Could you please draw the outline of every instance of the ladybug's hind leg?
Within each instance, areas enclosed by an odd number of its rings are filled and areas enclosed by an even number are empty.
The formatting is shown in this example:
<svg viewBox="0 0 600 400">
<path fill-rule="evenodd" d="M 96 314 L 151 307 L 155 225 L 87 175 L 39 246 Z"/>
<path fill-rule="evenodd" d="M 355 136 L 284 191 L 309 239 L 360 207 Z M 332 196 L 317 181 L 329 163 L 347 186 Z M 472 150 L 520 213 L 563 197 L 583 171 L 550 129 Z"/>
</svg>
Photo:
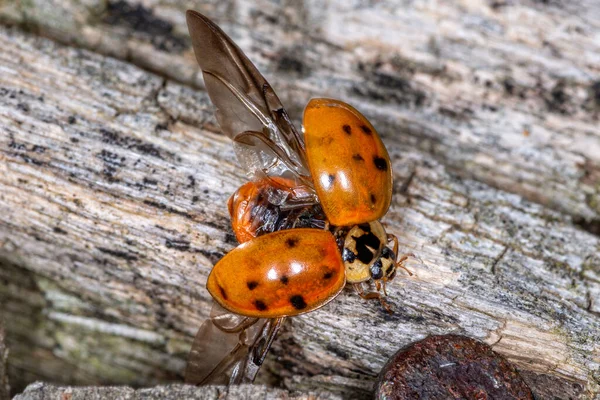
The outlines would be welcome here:
<svg viewBox="0 0 600 400">
<path fill-rule="evenodd" d="M 271 319 L 266 327 L 267 331 L 266 336 L 261 339 L 260 343 L 255 344 L 253 362 L 256 366 L 260 367 L 263 363 L 268 352 L 282 324 L 286 317 L 278 317 L 280 318 Z"/>
<path fill-rule="evenodd" d="M 383 296 L 378 292 L 369 292 L 365 293 L 362 286 L 362 283 L 353 283 L 353 286 L 358 295 L 362 298 L 366 300 L 373 299 L 378 299 L 381 304 L 386 310 L 388 313 L 392 314 L 393 312 L 391 307 L 387 301 L 386 301 L 384 296 Z M 376 281 L 376 286 L 378 291 L 380 290 L 379 281 Z"/>
</svg>

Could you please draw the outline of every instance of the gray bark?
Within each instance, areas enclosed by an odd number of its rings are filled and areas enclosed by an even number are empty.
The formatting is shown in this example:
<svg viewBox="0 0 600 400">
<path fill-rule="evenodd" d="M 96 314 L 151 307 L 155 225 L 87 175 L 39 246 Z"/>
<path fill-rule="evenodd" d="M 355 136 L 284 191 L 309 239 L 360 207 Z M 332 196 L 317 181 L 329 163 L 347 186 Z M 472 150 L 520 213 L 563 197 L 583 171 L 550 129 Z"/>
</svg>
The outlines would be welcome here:
<svg viewBox="0 0 600 400">
<path fill-rule="evenodd" d="M 8 380 L 7 365 L 8 350 L 5 343 L 5 333 L 3 325 L 0 320 L 0 400 L 6 400 L 10 398 L 10 389 Z"/>
<path fill-rule="evenodd" d="M 43 400 L 48 399 L 91 400 L 118 399 L 123 400 L 173 400 L 184 399 L 203 400 L 222 399 L 226 398 L 244 400 L 276 400 L 280 399 L 293 400 L 336 400 L 340 398 L 332 394 L 308 392 L 303 394 L 294 394 L 284 390 L 271 388 L 261 385 L 246 385 L 232 386 L 228 388 L 216 386 L 212 387 L 199 387 L 179 385 L 160 386 L 136 390 L 129 387 L 59 387 L 38 382 L 27 387 L 24 393 L 15 396 L 14 400 Z"/>
<path fill-rule="evenodd" d="M 597 127 L 600 106 L 598 5 L 588 0 L 567 5 L 532 3 L 447 4 L 379 3 L 373 7 L 334 1 L 325 6 L 310 2 L 238 2 L 194 6 L 220 23 L 265 74 L 297 122 L 310 96 L 340 97 L 365 113 L 381 134 L 393 160 L 395 184 L 392 206 L 384 220 L 405 251 L 419 255 L 408 264 L 414 277 L 399 275 L 387 291 L 396 313 L 388 316 L 376 302 L 364 302 L 348 289 L 322 310 L 289 320 L 274 346 L 258 381 L 293 391 L 318 391 L 343 396 L 368 396 L 379 369 L 398 348 L 431 334 L 458 333 L 483 340 L 516 364 L 539 397 L 594 398 L 600 391 L 600 198 L 600 133 Z M 236 163 L 229 140 L 220 135 L 189 46 L 180 2 L 76 2 L 59 0 L 41 3 L 11 1 L 0 4 L 1 20 L 33 30 L 34 34 L 15 28 L 0 28 L 0 311 L 6 323 L 11 383 L 18 390 L 37 379 L 76 385 L 123 384 L 137 386 L 179 381 L 195 331 L 210 310 L 211 298 L 203 287 L 212 264 L 236 244 L 230 228 L 225 201 L 247 179 Z"/>
</svg>

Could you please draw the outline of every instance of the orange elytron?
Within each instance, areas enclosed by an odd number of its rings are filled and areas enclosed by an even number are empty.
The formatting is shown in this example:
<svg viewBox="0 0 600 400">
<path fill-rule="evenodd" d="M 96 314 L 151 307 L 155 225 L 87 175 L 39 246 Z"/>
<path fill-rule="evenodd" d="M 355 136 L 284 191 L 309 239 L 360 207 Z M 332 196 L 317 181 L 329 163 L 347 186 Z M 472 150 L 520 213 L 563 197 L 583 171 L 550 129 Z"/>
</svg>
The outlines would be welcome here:
<svg viewBox="0 0 600 400">
<path fill-rule="evenodd" d="M 332 99 L 312 99 L 304 111 L 303 125 L 307 159 L 316 191 L 323 209 L 330 223 L 335 226 L 350 226 L 377 220 L 384 216 L 390 206 L 392 190 L 392 172 L 387 151 L 375 129 L 364 116 L 348 104 Z"/>
<path fill-rule="evenodd" d="M 345 270 L 335 239 L 329 231 L 315 229 L 292 229 L 276 232 L 262 236 L 245 243 L 230 252 L 215 265 L 208 279 L 207 288 L 215 300 L 223 307 L 235 313 L 251 317 L 264 318 L 276 318 L 284 316 L 292 316 L 311 311 L 325 304 L 336 296 L 345 286 Z"/>
<path fill-rule="evenodd" d="M 202 70 L 206 89 L 216 109 L 216 116 L 223 132 L 231 138 L 240 164 L 253 181 L 242 186 L 230 199 L 228 205 L 234 231 L 241 244 L 215 265 L 206 286 L 216 302 L 210 317 L 199 329 L 189 356 L 186 377 L 187 383 L 241 383 L 253 381 L 282 322 L 286 317 L 310 311 L 324 305 L 340 292 L 347 280 L 363 298 L 377 298 L 389 309 L 379 292 L 394 277 L 396 269 L 406 257 L 397 259 L 398 240 L 387 233 L 379 220 L 389 208 L 392 190 L 392 172 L 388 154 L 373 126 L 354 108 L 340 101 L 328 99 L 312 99 L 304 113 L 304 139 L 293 125 L 285 109 L 270 85 L 240 49 L 216 24 L 197 12 L 187 11 L 187 22 L 197 62 Z M 362 283 L 373 279 L 378 292 L 363 293 Z"/>
</svg>

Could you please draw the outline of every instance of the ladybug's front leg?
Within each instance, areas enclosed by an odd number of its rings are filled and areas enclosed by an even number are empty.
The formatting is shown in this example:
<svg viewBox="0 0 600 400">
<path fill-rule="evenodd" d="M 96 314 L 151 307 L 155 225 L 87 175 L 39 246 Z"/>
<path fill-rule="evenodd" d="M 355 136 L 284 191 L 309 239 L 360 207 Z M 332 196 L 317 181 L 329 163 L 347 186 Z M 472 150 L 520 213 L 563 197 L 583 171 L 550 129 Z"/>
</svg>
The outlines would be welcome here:
<svg viewBox="0 0 600 400">
<path fill-rule="evenodd" d="M 404 266 L 404 262 L 410 257 L 417 258 L 417 256 L 413 253 L 404 254 L 401 256 L 398 255 L 399 244 L 398 239 L 395 235 L 391 234 L 387 234 L 388 242 L 392 241 L 394 242 L 393 249 L 394 254 L 397 256 L 396 262 L 396 267 L 399 267 L 403 269 L 411 276 L 414 274 Z"/>
<path fill-rule="evenodd" d="M 377 292 L 379 292 L 383 291 L 385 297 L 389 296 L 388 295 L 386 289 L 386 283 L 388 279 L 384 276 L 383 278 L 378 280 L 374 280 Z"/>
</svg>

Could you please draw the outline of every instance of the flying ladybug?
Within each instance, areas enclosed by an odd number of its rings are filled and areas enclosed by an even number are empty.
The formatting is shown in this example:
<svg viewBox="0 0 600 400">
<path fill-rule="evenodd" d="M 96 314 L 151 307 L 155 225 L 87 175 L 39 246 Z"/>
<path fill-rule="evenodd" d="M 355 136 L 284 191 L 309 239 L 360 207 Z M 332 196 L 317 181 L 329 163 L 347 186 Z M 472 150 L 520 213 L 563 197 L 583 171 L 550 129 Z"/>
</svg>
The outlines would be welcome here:
<svg viewBox="0 0 600 400">
<path fill-rule="evenodd" d="M 216 108 L 216 116 L 223 132 L 232 139 L 238 160 L 252 179 L 230 197 L 228 205 L 234 233 L 241 244 L 225 256 L 213 267 L 206 285 L 215 302 L 210 318 L 200 328 L 192 346 L 186 372 L 186 382 L 195 384 L 220 383 L 236 384 L 253 381 L 283 320 L 287 317 L 312 311 L 326 304 L 338 295 L 348 281 L 362 298 L 378 299 L 388 311 L 390 306 L 384 300 L 385 286 L 408 256 L 398 257 L 398 239 L 387 233 L 380 221 L 390 207 L 392 191 L 392 169 L 387 151 L 375 129 L 359 111 L 344 102 L 323 98 L 311 99 L 304 112 L 302 136 L 295 128 L 282 104 L 269 84 L 235 43 L 212 20 L 190 9 L 187 13 L 187 22 L 196 58 L 202 71 L 207 92 Z M 373 279 L 377 291 L 364 292 L 363 283 Z"/>
</svg>

